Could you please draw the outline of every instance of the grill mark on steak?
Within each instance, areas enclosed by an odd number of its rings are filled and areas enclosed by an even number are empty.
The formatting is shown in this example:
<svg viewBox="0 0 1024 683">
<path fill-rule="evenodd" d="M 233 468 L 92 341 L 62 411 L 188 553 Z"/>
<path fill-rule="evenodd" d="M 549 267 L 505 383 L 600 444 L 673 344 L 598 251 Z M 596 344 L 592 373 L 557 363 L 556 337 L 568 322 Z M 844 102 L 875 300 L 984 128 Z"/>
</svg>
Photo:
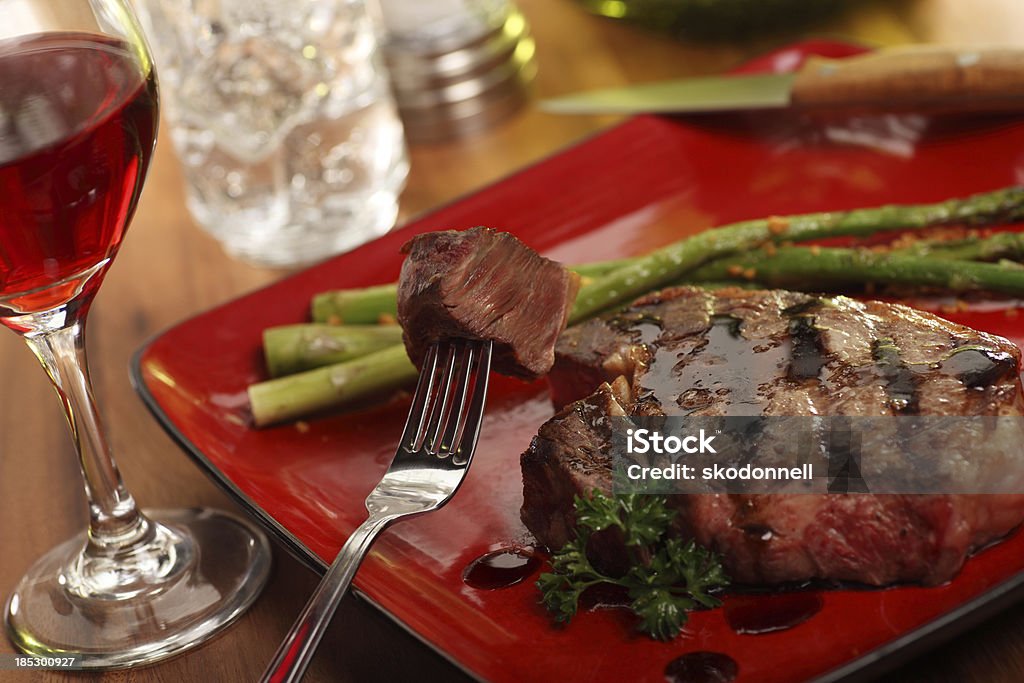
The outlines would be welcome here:
<svg viewBox="0 0 1024 683">
<path fill-rule="evenodd" d="M 828 360 L 827 356 L 824 351 L 820 331 L 816 326 L 816 318 L 811 314 L 805 313 L 791 314 L 788 330 L 789 334 L 792 339 L 791 347 L 791 357 L 788 375 L 790 379 L 798 380 L 809 379 L 817 379 Z M 820 305 L 820 301 L 815 303 Z"/>
<path fill-rule="evenodd" d="M 898 348 L 890 338 L 872 341 L 872 357 L 875 361 L 879 376 L 884 383 L 885 388 L 890 400 L 890 407 L 896 412 L 907 414 L 915 414 L 919 411 L 918 392 L 921 381 L 919 371 L 903 362 Z"/>
<path fill-rule="evenodd" d="M 573 497 L 596 489 L 611 492 L 608 414 L 721 414 L 769 415 L 1023 415 L 1024 405 L 1019 377 L 1020 351 L 1010 342 L 898 304 L 859 302 L 843 297 L 820 298 L 793 292 L 674 288 L 640 299 L 618 318 L 592 321 L 565 331 L 556 348 L 557 362 L 550 376 L 555 400 L 575 400 L 544 425 L 521 459 L 524 479 L 523 520 L 541 544 L 558 549 L 571 537 L 574 521 Z M 678 512 L 673 531 L 719 552 L 729 575 L 739 583 L 768 584 L 821 579 L 880 585 L 896 582 L 942 583 L 953 577 L 970 553 L 1006 535 L 1024 520 L 1024 495 L 879 495 L 850 493 L 745 495 L 708 494 L 667 496 Z M 791 371 L 795 345 L 792 323 L 796 318 L 823 362 L 817 370 Z M 613 543 L 597 549 L 611 565 L 620 557 Z M 658 329 L 635 329 L 657 319 Z"/>
</svg>

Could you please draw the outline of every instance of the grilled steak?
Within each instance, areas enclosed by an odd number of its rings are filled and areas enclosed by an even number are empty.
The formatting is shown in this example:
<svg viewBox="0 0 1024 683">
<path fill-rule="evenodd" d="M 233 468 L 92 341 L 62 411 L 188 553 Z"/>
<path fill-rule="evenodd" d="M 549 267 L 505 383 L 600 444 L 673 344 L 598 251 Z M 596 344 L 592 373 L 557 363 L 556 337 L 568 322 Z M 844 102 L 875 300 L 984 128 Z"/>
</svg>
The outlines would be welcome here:
<svg viewBox="0 0 1024 683">
<path fill-rule="evenodd" d="M 526 379 L 534 379 L 548 372 L 554 361 L 554 345 L 565 326 L 579 285 L 578 276 L 557 263 L 540 256 L 511 235 L 484 228 L 475 229 L 427 233 L 415 237 L 402 248 L 407 257 L 402 267 L 398 292 L 398 318 L 410 358 L 418 365 L 433 342 L 445 337 L 493 340 L 494 344 L 493 369 L 500 373 Z"/>
<path fill-rule="evenodd" d="M 641 299 L 623 313 L 569 329 L 559 340 L 556 365 L 550 377 L 556 402 L 574 401 L 544 425 L 522 458 L 524 482 L 523 520 L 541 544 L 558 549 L 570 538 L 574 522 L 573 495 L 611 488 L 610 428 L 605 415 L 1008 415 L 1021 415 L 1024 405 L 1018 373 L 1020 353 L 1012 343 L 901 305 L 788 292 L 675 288 Z M 730 577 L 741 583 L 770 584 L 811 579 L 847 580 L 877 585 L 906 581 L 934 585 L 951 579 L 970 552 L 1012 531 L 1024 518 L 1024 495 L 704 494 L 667 496 L 677 510 L 677 532 L 719 552 Z M 615 564 L 618 548 L 602 545 L 597 560 Z"/>
</svg>

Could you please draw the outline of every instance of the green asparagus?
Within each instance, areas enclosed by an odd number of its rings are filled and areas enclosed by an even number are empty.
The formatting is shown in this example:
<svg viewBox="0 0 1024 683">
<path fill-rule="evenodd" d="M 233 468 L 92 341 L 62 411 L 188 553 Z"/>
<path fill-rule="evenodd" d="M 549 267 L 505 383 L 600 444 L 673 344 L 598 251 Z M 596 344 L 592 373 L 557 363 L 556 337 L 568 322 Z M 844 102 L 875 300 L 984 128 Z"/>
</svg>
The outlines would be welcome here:
<svg viewBox="0 0 1024 683">
<path fill-rule="evenodd" d="M 803 247 L 778 247 L 771 251 L 757 250 L 749 254 L 717 260 L 688 273 L 688 277 L 697 280 L 717 280 L 740 277 L 775 287 L 784 287 L 825 289 L 870 283 L 893 284 L 934 287 L 954 292 L 985 291 L 1024 296 L 1024 266 L 1014 263 L 989 263 L 941 259 L 897 253 L 878 252 L 862 249 Z"/>
<path fill-rule="evenodd" d="M 1003 260 L 1020 261 L 1024 256 L 1024 233 L 1014 232 L 1000 232 L 986 237 L 971 237 L 947 240 L 926 240 L 895 250 L 902 253 L 939 259 L 952 259 L 970 261 L 996 261 Z"/>
<path fill-rule="evenodd" d="M 1009 222 L 1024 218 L 1024 187 L 1012 187 L 993 192 L 926 205 L 897 205 L 840 212 L 813 213 L 783 218 L 776 217 L 742 222 L 706 231 L 659 249 L 583 286 L 578 294 L 569 324 L 582 321 L 616 304 L 622 303 L 642 294 L 680 280 L 695 268 L 715 258 L 750 250 L 770 242 L 800 241 L 839 236 L 866 236 L 887 230 L 916 229 L 947 225 L 982 225 Z"/>
<path fill-rule="evenodd" d="M 397 314 L 397 284 L 388 284 L 359 289 L 332 290 L 314 296 L 311 306 L 312 320 L 317 323 L 344 324 L 375 324 L 388 317 L 393 320 Z"/>
<path fill-rule="evenodd" d="M 248 393 L 252 415 L 256 426 L 261 427 L 309 415 L 319 411 L 341 406 L 362 406 L 367 399 L 407 385 L 417 378 L 417 370 L 407 356 L 404 346 L 396 345 L 352 360 L 250 385 Z"/>
<path fill-rule="evenodd" d="M 270 377 L 277 377 L 350 360 L 402 342 L 402 329 L 397 325 L 331 325 L 314 323 L 279 326 L 266 329 L 263 335 L 264 354 Z"/>
</svg>

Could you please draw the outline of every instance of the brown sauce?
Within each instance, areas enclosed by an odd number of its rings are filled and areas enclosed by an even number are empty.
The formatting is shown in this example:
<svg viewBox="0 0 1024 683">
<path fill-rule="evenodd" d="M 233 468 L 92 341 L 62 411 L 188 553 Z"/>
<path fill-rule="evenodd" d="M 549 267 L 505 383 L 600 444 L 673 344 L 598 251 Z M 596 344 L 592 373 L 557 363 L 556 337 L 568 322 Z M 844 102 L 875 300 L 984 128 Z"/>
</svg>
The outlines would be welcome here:
<svg viewBox="0 0 1024 683">
<path fill-rule="evenodd" d="M 661 334 L 663 329 L 662 321 L 658 316 L 647 313 L 643 310 L 637 311 L 628 311 L 620 314 L 611 319 L 610 323 L 622 331 L 630 333 L 633 338 L 633 343 L 651 344 L 655 342 Z"/>
<path fill-rule="evenodd" d="M 735 660 L 725 654 L 707 651 L 699 651 L 683 655 L 669 662 L 664 671 L 665 679 L 670 683 L 729 683 L 737 678 L 739 667 Z"/>
<path fill-rule="evenodd" d="M 1016 364 L 1013 358 L 1005 352 L 976 348 L 964 348 L 955 351 L 939 364 L 938 371 L 953 375 L 970 388 L 987 386 L 1015 372 Z"/>
<path fill-rule="evenodd" d="M 730 416 L 758 415 L 762 412 L 764 399 L 759 392 L 760 385 L 774 381 L 790 363 L 791 348 L 788 340 L 757 339 L 747 340 L 741 333 L 742 320 L 729 316 L 713 316 L 711 325 L 694 347 L 686 350 L 677 346 L 657 347 L 650 367 L 641 377 L 640 398 L 677 396 L 681 387 L 687 388 L 679 397 L 678 404 L 689 414 L 716 405 L 715 414 Z"/>
<path fill-rule="evenodd" d="M 463 581 L 471 587 L 483 590 L 492 590 L 510 587 L 522 582 L 532 575 L 541 565 L 541 559 L 527 550 L 508 548 L 487 553 L 472 561 L 463 573 Z"/>
<path fill-rule="evenodd" d="M 579 602 L 580 609 L 591 611 L 595 610 L 620 608 L 629 606 L 632 602 L 626 589 L 619 585 L 607 583 L 600 583 L 589 587 L 581 594 Z"/>
<path fill-rule="evenodd" d="M 735 632 L 741 634 L 763 634 L 788 629 L 807 621 L 821 610 L 823 601 L 819 593 L 808 591 L 799 591 L 775 594 L 732 595 L 725 599 L 723 608 L 726 621 Z"/>
<path fill-rule="evenodd" d="M 822 349 L 821 333 L 815 325 L 815 318 L 809 315 L 800 315 L 789 318 L 789 332 L 791 339 L 791 352 L 788 373 L 788 377 L 793 380 L 817 379 L 828 360 Z"/>
</svg>

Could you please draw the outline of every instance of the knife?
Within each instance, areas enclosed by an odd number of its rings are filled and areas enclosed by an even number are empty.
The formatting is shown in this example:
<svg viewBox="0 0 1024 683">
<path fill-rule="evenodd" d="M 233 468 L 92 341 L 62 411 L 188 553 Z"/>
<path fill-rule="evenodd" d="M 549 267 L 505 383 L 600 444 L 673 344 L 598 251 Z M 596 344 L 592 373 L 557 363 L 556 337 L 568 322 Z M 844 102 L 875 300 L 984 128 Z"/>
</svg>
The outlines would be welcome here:
<svg viewBox="0 0 1024 683">
<path fill-rule="evenodd" d="M 794 73 L 720 76 L 669 81 L 578 93 L 542 101 L 539 106 L 547 112 L 566 114 L 633 113 L 676 113 L 781 108 L 805 111 L 853 111 L 858 112 L 911 111 L 927 113 L 953 111 L 1001 111 L 1024 110 L 1024 49 L 915 46 L 885 49 L 863 55 L 839 59 L 811 57 Z"/>
</svg>

